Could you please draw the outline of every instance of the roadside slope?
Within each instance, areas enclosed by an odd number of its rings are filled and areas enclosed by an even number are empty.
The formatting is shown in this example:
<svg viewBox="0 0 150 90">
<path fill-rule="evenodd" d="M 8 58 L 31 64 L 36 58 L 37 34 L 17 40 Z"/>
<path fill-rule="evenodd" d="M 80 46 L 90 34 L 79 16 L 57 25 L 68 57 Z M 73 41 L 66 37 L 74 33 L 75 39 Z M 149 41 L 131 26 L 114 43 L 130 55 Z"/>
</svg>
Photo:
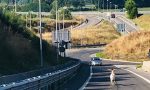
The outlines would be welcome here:
<svg viewBox="0 0 150 90">
<path fill-rule="evenodd" d="M 8 11 L 0 11 L 0 26 L 1 24 L 0 31 L 0 43 L 1 41 L 0 48 L 0 75 L 12 74 L 17 73 L 23 72 L 35 69 L 40 68 L 40 49 L 39 38 L 31 31 L 25 28 L 25 26 L 23 20 L 17 15 Z M 58 63 L 54 60 L 56 60 L 56 52 L 52 46 L 50 45 L 45 41 L 43 41 L 43 48 L 44 66 L 46 67 L 51 65 L 55 65 Z"/>
<path fill-rule="evenodd" d="M 107 21 L 102 20 L 99 24 L 91 26 L 87 26 L 86 28 L 80 29 L 75 29 L 71 31 L 71 37 L 73 46 L 74 45 L 93 45 L 104 44 L 109 43 L 115 39 L 118 39 L 116 38 L 120 37 L 120 35 L 115 29 L 112 24 Z"/>
<path fill-rule="evenodd" d="M 150 47 L 150 30 L 149 32 L 141 31 L 139 32 L 135 32 L 130 34 L 126 36 L 124 36 L 114 41 L 106 46 L 105 53 L 108 57 L 115 59 L 123 59 L 134 60 L 138 61 L 137 60 L 141 61 L 142 60 L 146 60 L 147 58 L 147 54 Z"/>
<path fill-rule="evenodd" d="M 148 60 L 148 56 L 147 55 L 150 48 L 150 27 L 149 25 L 150 21 L 149 19 L 150 15 L 143 15 L 135 19 L 132 20 L 139 26 L 140 26 L 140 30 L 138 32 L 134 32 L 120 38 L 107 45 L 105 50 L 104 53 L 105 54 L 110 58 L 113 59 L 122 59 L 136 61 L 141 61 Z"/>
</svg>

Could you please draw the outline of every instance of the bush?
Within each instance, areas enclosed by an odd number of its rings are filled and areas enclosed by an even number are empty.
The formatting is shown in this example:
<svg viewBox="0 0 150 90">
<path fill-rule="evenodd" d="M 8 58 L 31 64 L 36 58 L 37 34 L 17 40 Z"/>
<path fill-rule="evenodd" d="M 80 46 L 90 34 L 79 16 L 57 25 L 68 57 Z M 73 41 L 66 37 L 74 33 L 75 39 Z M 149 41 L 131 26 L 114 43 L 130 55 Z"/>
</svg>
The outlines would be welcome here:
<svg viewBox="0 0 150 90">
<path fill-rule="evenodd" d="M 138 14 L 138 12 L 135 1 L 133 0 L 127 0 L 125 3 L 125 7 L 127 11 L 128 17 L 131 19 L 136 18 Z"/>
</svg>

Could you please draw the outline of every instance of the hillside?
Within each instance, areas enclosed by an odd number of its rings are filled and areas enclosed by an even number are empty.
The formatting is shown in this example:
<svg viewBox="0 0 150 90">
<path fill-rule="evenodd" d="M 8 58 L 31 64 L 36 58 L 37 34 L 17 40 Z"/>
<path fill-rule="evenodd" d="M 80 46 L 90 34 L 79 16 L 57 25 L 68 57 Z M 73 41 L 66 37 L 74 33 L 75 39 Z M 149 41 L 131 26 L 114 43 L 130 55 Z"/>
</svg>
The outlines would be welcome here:
<svg viewBox="0 0 150 90">
<path fill-rule="evenodd" d="M 122 37 L 118 39 L 107 45 L 105 50 L 104 52 L 109 58 L 118 59 L 122 59 L 136 61 L 141 61 L 146 60 L 148 59 L 147 54 L 150 48 L 150 29 L 149 25 L 150 21 L 148 17 L 150 17 L 149 15 L 144 15 L 140 17 L 138 17 L 138 18 L 134 20 L 136 24 L 140 26 L 141 28 L 141 30 L 137 32 L 132 33 L 128 35 Z"/>
<path fill-rule="evenodd" d="M 104 44 L 109 43 L 115 39 L 118 39 L 116 38 L 120 37 L 120 35 L 115 29 L 112 24 L 107 21 L 103 20 L 102 22 L 94 26 L 90 26 L 83 29 L 79 29 L 77 30 L 75 29 L 71 31 L 72 44 L 75 45 L 80 45 L 78 44 L 87 45 L 93 45 Z"/>
<path fill-rule="evenodd" d="M 27 29 L 25 27 L 23 20 L 21 20 L 19 16 L 17 16 L 13 13 L 5 11 L 0 11 L 0 26 L 1 24 L 0 31 L 0 43 L 1 41 L 0 48 L 0 75 L 7 74 L 11 74 L 21 72 L 23 72 L 35 69 L 40 68 L 40 58 L 39 39 L 34 33 Z M 43 41 L 43 51 L 44 63 L 44 67 L 50 66 L 58 64 L 58 63 L 56 60 L 56 52 L 54 48 L 45 41 Z"/>
<path fill-rule="evenodd" d="M 143 15 L 139 17 L 134 19 L 133 21 L 140 27 L 140 30 L 146 31 L 150 31 L 150 15 Z"/>
<path fill-rule="evenodd" d="M 108 45 L 106 46 L 105 53 L 109 58 L 116 59 L 122 59 L 136 61 L 142 61 L 147 59 L 147 55 L 148 51 L 150 48 L 150 31 L 146 32 L 143 31 L 139 32 L 132 33 L 126 36 L 120 38 L 114 41 Z"/>
<path fill-rule="evenodd" d="M 150 25 L 149 27 L 150 21 L 150 15 L 143 15 L 135 19 L 132 20 L 140 27 L 140 30 L 137 32 L 132 33 L 128 35 L 122 37 L 118 39 L 107 45 L 105 50 L 104 51 L 105 57 L 107 54 L 108 58 L 117 59 L 121 59 L 135 61 L 141 61 L 146 60 L 148 59 L 147 55 L 148 51 L 150 48 Z"/>
</svg>

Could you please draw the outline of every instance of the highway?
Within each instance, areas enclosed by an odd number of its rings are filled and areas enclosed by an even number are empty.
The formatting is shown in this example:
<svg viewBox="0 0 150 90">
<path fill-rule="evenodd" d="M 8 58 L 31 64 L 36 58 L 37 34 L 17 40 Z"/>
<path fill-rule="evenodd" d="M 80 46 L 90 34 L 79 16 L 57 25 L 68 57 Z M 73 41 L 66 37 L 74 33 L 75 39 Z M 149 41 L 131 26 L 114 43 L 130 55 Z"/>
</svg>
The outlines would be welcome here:
<svg viewBox="0 0 150 90">
<path fill-rule="evenodd" d="M 138 30 L 138 27 L 132 22 L 127 19 L 122 15 L 116 15 L 116 18 L 111 18 L 111 22 L 113 22 L 115 24 L 125 24 L 125 29 L 126 33 L 130 33 Z"/>
<path fill-rule="evenodd" d="M 139 63 L 123 62 L 117 61 L 113 61 L 103 60 L 103 65 L 101 66 L 92 66 L 90 72 L 90 66 L 88 64 L 90 60 L 90 55 L 99 51 L 100 51 L 100 48 L 87 48 L 85 49 L 75 50 L 73 53 L 69 52 L 67 55 L 70 57 L 76 58 L 80 59 L 83 63 L 83 65 L 80 71 L 76 76 L 69 80 L 69 82 L 64 85 L 61 89 L 62 90 L 97 90 L 149 90 L 150 88 L 150 87 L 149 83 L 148 83 L 142 79 L 127 71 L 119 68 L 115 68 L 116 76 L 116 84 L 115 86 L 111 86 L 109 80 L 110 70 L 113 65 L 136 65 Z M 88 77 L 90 77 L 89 81 L 88 78 Z M 91 73 L 91 78 L 90 76 Z"/>
<path fill-rule="evenodd" d="M 91 15 L 84 15 L 88 21 L 86 22 L 84 22 L 78 26 L 73 28 L 75 30 L 86 28 L 88 26 L 93 26 L 98 24 L 102 19 L 102 17 L 95 16 Z"/>
<path fill-rule="evenodd" d="M 90 55 L 103 50 L 104 49 L 98 48 L 86 48 L 82 49 L 75 49 L 67 50 L 67 56 L 73 58 L 75 58 L 81 60 L 82 64 L 82 65 L 80 69 L 77 73 L 78 74 L 73 75 L 71 79 L 69 79 L 62 87 L 61 85 L 61 90 L 149 90 L 150 88 L 150 87 L 149 83 L 129 72 L 123 69 L 115 67 L 116 76 L 116 84 L 115 86 L 111 86 L 109 80 L 110 70 L 112 66 L 117 65 L 136 65 L 139 63 L 123 62 L 117 61 L 113 61 L 103 60 L 103 65 L 101 66 L 91 66 L 89 65 L 90 59 Z M 80 29 L 85 28 L 88 26 L 96 25 L 98 23 L 102 20 L 102 17 L 99 18 L 98 16 L 89 15 L 87 16 L 88 22 L 86 23 L 84 23 L 74 29 Z M 130 32 L 137 30 L 132 26 L 131 27 L 130 22 L 124 20 L 124 18 L 120 17 L 118 17 L 115 19 L 115 23 L 122 23 L 122 22 L 126 24 L 126 29 L 129 33 Z"/>
</svg>

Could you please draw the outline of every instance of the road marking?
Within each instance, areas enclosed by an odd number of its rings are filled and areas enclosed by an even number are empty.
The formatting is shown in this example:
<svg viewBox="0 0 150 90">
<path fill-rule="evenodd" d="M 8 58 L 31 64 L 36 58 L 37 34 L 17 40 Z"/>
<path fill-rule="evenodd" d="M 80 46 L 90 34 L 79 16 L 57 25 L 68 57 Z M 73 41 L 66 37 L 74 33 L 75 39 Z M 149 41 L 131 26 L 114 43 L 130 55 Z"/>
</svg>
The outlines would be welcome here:
<svg viewBox="0 0 150 90">
<path fill-rule="evenodd" d="M 90 76 L 89 77 L 79 90 L 84 90 L 87 85 L 89 82 L 93 74 L 92 67 L 91 65 L 90 67 Z"/>
<path fill-rule="evenodd" d="M 128 19 L 125 18 L 121 16 L 119 18 L 120 19 L 136 30 L 138 29 L 134 25 L 132 25 L 133 23 L 129 22 Z M 121 18 L 122 17 L 122 18 Z M 123 18 L 124 18 L 124 19 Z M 126 20 L 125 20 L 126 19 Z M 126 21 L 127 20 L 127 21 Z"/>
<path fill-rule="evenodd" d="M 126 69 L 124 69 L 122 68 L 122 69 L 127 71 L 139 77 L 144 80 L 148 83 L 150 84 L 150 80 L 134 72 L 130 70 Z M 119 66 L 117 65 L 113 65 L 119 68 L 121 68 L 120 66 L 122 65 Z"/>
<path fill-rule="evenodd" d="M 123 69 L 141 78 L 146 81 L 146 82 L 150 84 L 150 80 L 134 72 L 130 70 L 126 69 Z"/>
</svg>

